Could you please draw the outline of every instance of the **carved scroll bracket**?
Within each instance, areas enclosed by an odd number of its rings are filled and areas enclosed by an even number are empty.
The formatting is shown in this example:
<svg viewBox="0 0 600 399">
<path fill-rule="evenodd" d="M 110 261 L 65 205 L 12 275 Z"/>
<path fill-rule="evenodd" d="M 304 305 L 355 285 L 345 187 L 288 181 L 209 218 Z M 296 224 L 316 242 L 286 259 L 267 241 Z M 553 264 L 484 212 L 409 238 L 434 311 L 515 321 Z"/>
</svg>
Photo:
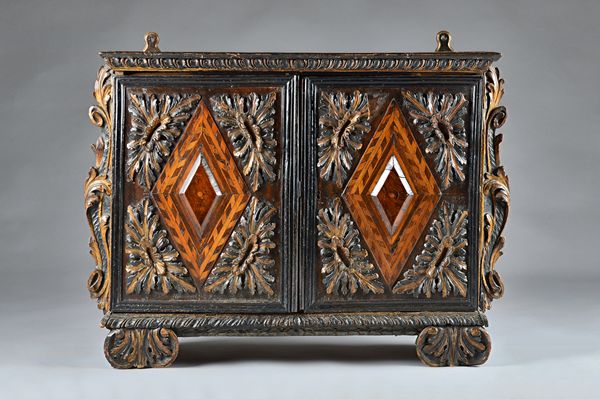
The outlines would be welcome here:
<svg viewBox="0 0 600 399">
<path fill-rule="evenodd" d="M 110 224 L 112 185 L 111 176 L 112 152 L 112 120 L 113 72 L 104 65 L 99 70 L 94 90 L 94 94 L 97 104 L 89 108 L 89 116 L 91 123 L 102 129 L 102 133 L 92 148 L 95 155 L 95 165 L 89 169 L 89 173 L 84 185 L 85 205 L 86 214 L 91 233 L 90 246 L 90 251 L 96 265 L 87 282 L 88 289 L 92 297 L 98 299 L 98 307 L 104 311 L 108 311 L 110 296 L 110 263 L 111 259 L 110 246 Z"/>
<path fill-rule="evenodd" d="M 502 297 L 504 290 L 503 282 L 495 268 L 495 263 L 502 254 L 502 249 L 504 245 L 504 238 L 502 234 L 506 224 L 510 205 L 510 198 L 509 181 L 500 160 L 500 146 L 503 136 L 496 131 L 506 122 L 506 108 L 498 105 L 504 93 L 504 80 L 500 78 L 498 68 L 490 68 L 485 75 L 486 82 L 485 93 L 485 115 L 484 136 L 486 141 L 483 147 L 483 173 L 481 211 L 483 215 L 480 236 L 481 253 L 480 266 L 481 283 L 482 287 L 481 294 L 482 309 L 489 309 L 492 300 Z"/>
</svg>

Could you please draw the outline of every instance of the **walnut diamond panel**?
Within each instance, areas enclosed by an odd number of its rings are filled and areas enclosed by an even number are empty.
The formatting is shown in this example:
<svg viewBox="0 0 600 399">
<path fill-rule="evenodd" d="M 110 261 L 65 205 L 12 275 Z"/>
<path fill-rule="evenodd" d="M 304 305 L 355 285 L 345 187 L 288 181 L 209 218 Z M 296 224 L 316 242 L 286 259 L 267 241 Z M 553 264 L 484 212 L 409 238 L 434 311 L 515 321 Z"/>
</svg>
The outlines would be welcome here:
<svg viewBox="0 0 600 399">
<path fill-rule="evenodd" d="M 154 187 L 153 196 L 172 238 L 198 286 L 202 285 L 230 236 L 250 197 L 250 191 L 236 166 L 235 162 L 206 105 L 202 102 L 189 124 L 183 136 L 165 166 Z"/>
<path fill-rule="evenodd" d="M 420 149 L 405 120 L 397 103 L 393 101 L 372 137 L 346 187 L 343 196 L 388 286 L 392 285 L 405 267 L 405 263 L 426 226 L 442 194 L 426 162 Z"/>
</svg>

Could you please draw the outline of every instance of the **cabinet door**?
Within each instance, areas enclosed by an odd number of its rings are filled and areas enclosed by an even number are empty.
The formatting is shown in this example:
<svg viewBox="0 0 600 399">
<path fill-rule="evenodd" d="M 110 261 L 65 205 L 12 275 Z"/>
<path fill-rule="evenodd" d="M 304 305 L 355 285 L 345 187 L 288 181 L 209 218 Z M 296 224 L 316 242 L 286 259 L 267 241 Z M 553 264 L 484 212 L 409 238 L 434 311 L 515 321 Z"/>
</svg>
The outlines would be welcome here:
<svg viewBox="0 0 600 399">
<path fill-rule="evenodd" d="M 416 76 L 379 74 L 372 76 L 347 74 L 339 77 L 309 77 L 303 80 L 306 149 L 305 166 L 309 179 L 304 183 L 307 196 L 305 236 L 307 255 L 302 267 L 305 274 L 304 306 L 307 311 L 338 310 L 342 311 L 399 310 L 471 310 L 477 307 L 477 253 L 479 162 L 482 96 L 482 77 L 473 75 Z"/>
<path fill-rule="evenodd" d="M 116 78 L 115 178 L 117 182 L 114 203 L 116 222 L 113 239 L 114 250 L 113 269 L 113 310 L 120 311 L 270 312 L 289 312 L 291 305 L 290 261 L 285 249 L 288 245 L 287 207 L 283 205 L 289 196 L 285 182 L 289 180 L 287 164 L 293 123 L 296 79 L 286 76 L 228 76 L 222 75 L 166 75 L 157 76 L 141 75 L 124 76 Z"/>
</svg>

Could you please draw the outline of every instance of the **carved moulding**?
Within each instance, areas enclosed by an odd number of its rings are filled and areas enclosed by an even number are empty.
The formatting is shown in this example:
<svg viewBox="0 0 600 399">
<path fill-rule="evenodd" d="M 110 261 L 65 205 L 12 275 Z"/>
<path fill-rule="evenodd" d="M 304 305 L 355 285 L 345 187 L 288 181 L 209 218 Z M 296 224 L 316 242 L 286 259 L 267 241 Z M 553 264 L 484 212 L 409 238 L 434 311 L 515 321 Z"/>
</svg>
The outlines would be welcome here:
<svg viewBox="0 0 600 399">
<path fill-rule="evenodd" d="M 322 92 L 319 105 L 319 136 L 317 141 L 319 152 L 318 166 L 321 178 L 327 181 L 332 180 L 341 189 L 352 164 L 355 152 L 362 148 L 362 138 L 372 129 L 369 121 L 370 115 L 368 95 L 357 90 L 350 94 L 340 92 L 334 93 Z"/>
<path fill-rule="evenodd" d="M 167 236 L 166 230 L 162 229 L 159 223 L 159 217 L 149 199 L 145 198 L 136 206 L 129 206 L 127 210 L 128 218 L 126 226 L 126 246 L 125 251 L 128 257 L 125 269 L 127 273 L 127 294 L 143 294 L 159 293 L 165 296 L 173 291 L 179 293 L 196 293 L 196 288 L 193 284 L 186 268 L 181 262 L 178 251 L 173 248 Z"/>
<path fill-rule="evenodd" d="M 228 293 L 234 295 L 246 291 L 252 296 L 258 294 L 275 295 L 272 287 L 276 278 L 271 274 L 275 261 L 270 252 L 277 246 L 272 240 L 276 226 L 275 217 L 277 211 L 275 207 L 267 201 L 260 200 L 254 197 L 241 218 L 219 260 L 211 272 L 205 284 L 204 291 L 221 294 Z"/>
<path fill-rule="evenodd" d="M 342 202 L 339 198 L 335 198 L 328 207 L 319 210 L 317 228 L 319 233 L 318 238 L 318 245 L 321 250 L 321 257 L 323 281 L 328 295 L 335 295 L 352 296 L 360 289 L 365 293 L 382 294 L 384 290 L 382 281 L 373 264 L 369 262 L 368 251 L 362 247 L 359 236 L 359 231 L 354 227 L 354 223 L 349 214 L 343 212 Z"/>
<path fill-rule="evenodd" d="M 226 131 L 234 150 L 233 155 L 241 161 L 243 174 L 249 178 L 251 190 L 256 191 L 265 182 L 273 182 L 277 179 L 276 167 L 276 152 L 277 142 L 274 131 L 275 119 L 274 121 L 275 110 L 274 105 L 276 98 L 275 92 L 262 95 L 254 93 L 244 96 L 236 93 L 231 95 L 212 96 L 210 101 L 219 125 Z"/>
<path fill-rule="evenodd" d="M 98 300 L 98 308 L 106 312 L 110 307 L 111 263 L 110 236 L 111 223 L 112 179 L 112 150 L 113 146 L 112 137 L 112 124 L 113 108 L 112 104 L 113 92 L 113 72 L 103 65 L 98 72 L 93 93 L 97 103 L 89 108 L 89 118 L 91 123 L 102 129 L 101 135 L 92 147 L 95 157 L 95 165 L 91 167 L 84 185 L 85 211 L 91 233 L 91 237 L 89 242 L 90 252 L 95 262 L 95 267 L 86 283 L 91 296 Z"/>
<path fill-rule="evenodd" d="M 179 336 L 196 335 L 313 335 L 364 334 L 410 334 L 415 335 L 428 326 L 462 326 L 467 327 L 487 325 L 487 317 L 481 312 L 412 312 L 326 313 L 272 314 L 160 314 L 114 313 L 105 315 L 102 321 L 102 326 L 111 329 L 148 329 L 165 328 L 174 330 Z"/>
<path fill-rule="evenodd" d="M 117 71 L 225 71 L 274 72 L 328 71 L 330 72 L 345 71 L 436 72 L 483 72 L 500 56 L 493 53 L 476 53 L 460 55 L 456 53 L 440 54 L 410 54 L 406 53 L 392 54 L 369 54 L 369 57 L 346 54 L 292 54 L 288 55 L 274 54 L 257 55 L 233 53 L 193 53 L 183 54 L 168 53 L 148 54 L 137 52 L 105 52 L 101 54 L 108 66 Z"/>
<path fill-rule="evenodd" d="M 159 175 L 164 163 L 171 153 L 172 147 L 183 131 L 201 97 L 196 95 L 138 94 L 131 94 L 129 110 L 131 117 L 131 126 L 128 137 L 127 146 L 128 154 L 127 158 L 126 173 L 128 181 L 137 181 L 139 185 L 149 191 Z"/>
<path fill-rule="evenodd" d="M 177 336 L 172 330 L 164 328 L 157 328 L 153 329 L 120 329 L 112 330 L 105 339 L 104 348 L 105 357 L 113 367 L 122 369 L 129 368 L 162 367 L 166 367 L 172 364 L 176 360 L 179 350 L 179 345 Z"/>
<path fill-rule="evenodd" d="M 404 106 L 408 108 L 412 123 L 417 126 L 418 131 L 424 136 L 427 144 L 425 151 L 436 155 L 437 172 L 441 174 L 442 188 L 447 189 L 454 181 L 465 181 L 465 176 L 463 169 L 467 162 L 466 155 L 468 144 L 466 137 L 465 123 L 464 116 L 467 112 L 466 106 L 468 103 L 463 94 L 437 93 L 430 91 L 426 93 L 413 93 L 409 91 L 403 91 L 404 99 Z"/>
<path fill-rule="evenodd" d="M 506 122 L 506 108 L 499 105 L 504 92 L 504 80 L 500 78 L 498 68 L 490 68 L 485 75 L 485 117 L 483 134 L 485 139 L 482 152 L 483 164 L 483 176 L 481 201 L 482 225 L 480 231 L 480 243 L 481 253 L 480 257 L 481 299 L 481 305 L 484 310 L 490 308 L 492 300 L 502 297 L 504 290 L 504 285 L 500 276 L 495 269 L 495 263 L 502 254 L 505 239 L 502 234 L 506 224 L 510 205 L 510 198 L 509 181 L 500 160 L 500 146 L 502 139 L 502 134 L 496 134 L 497 130 Z"/>
<path fill-rule="evenodd" d="M 435 293 L 440 293 L 445 298 L 452 295 L 466 297 L 467 292 L 466 259 L 468 211 L 458 209 L 444 202 L 440 211 L 439 218 L 434 220 L 426 237 L 423 251 L 417 256 L 413 267 L 404 273 L 404 278 L 398 282 L 394 288 L 393 293 L 410 293 L 417 297 L 421 294 L 430 299 Z"/>
<path fill-rule="evenodd" d="M 489 335 L 484 328 L 478 326 L 456 327 L 444 327 L 430 326 L 421 331 L 416 341 L 417 354 L 421 361 L 427 365 L 432 366 L 473 366 L 480 365 L 486 362 L 489 356 L 491 349 L 491 341 Z"/>
</svg>

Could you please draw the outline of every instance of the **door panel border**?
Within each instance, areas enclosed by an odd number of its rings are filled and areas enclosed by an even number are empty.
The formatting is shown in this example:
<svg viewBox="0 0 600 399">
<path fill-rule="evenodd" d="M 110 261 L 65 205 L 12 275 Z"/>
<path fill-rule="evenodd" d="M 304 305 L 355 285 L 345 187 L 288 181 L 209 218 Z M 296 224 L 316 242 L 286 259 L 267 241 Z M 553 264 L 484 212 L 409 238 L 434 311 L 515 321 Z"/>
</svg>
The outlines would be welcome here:
<svg viewBox="0 0 600 399">
<path fill-rule="evenodd" d="M 183 75 L 153 74 L 116 76 L 115 81 L 113 133 L 115 155 L 113 159 L 113 171 L 114 191 L 112 208 L 113 226 L 111 237 L 112 258 L 111 279 L 119 284 L 111 285 L 111 311 L 116 312 L 200 313 L 224 314 L 229 313 L 289 313 L 297 311 L 297 262 L 294 261 L 296 252 L 295 247 L 293 206 L 298 201 L 295 197 L 294 178 L 298 173 L 297 169 L 298 149 L 296 144 L 298 133 L 298 79 L 296 75 L 279 73 L 254 75 L 226 74 L 213 73 L 204 75 Z M 123 285 L 126 280 L 123 276 L 124 233 L 125 209 L 126 205 L 124 199 L 125 133 L 126 104 L 125 97 L 126 87 L 162 87 L 178 89 L 197 87 L 216 88 L 238 87 L 245 88 L 276 87 L 280 87 L 282 120 L 281 127 L 281 193 L 280 225 L 281 239 L 280 257 L 281 263 L 280 302 L 248 299 L 243 302 L 239 301 L 208 299 L 194 297 L 176 300 L 168 298 L 158 300 L 153 298 L 133 299 L 123 296 Z"/>
<path fill-rule="evenodd" d="M 302 214 L 304 219 L 301 228 L 303 236 L 303 247 L 304 255 L 299 264 L 301 287 L 300 307 L 307 312 L 433 311 L 472 311 L 477 309 L 479 299 L 477 294 L 479 279 L 478 257 L 479 205 L 480 167 L 479 150 L 481 146 L 483 91 L 483 75 L 448 74 L 441 76 L 426 76 L 414 74 L 347 74 L 340 76 L 314 75 L 303 75 L 300 85 L 302 93 L 301 119 L 301 146 L 304 151 L 302 168 L 305 172 L 302 191 L 305 193 Z M 466 298 L 415 298 L 387 295 L 381 299 L 344 298 L 328 301 L 320 301 L 317 297 L 317 287 L 320 278 L 318 260 L 316 219 L 319 205 L 317 156 L 318 150 L 316 144 L 318 132 L 318 99 L 319 87 L 336 88 L 398 89 L 411 86 L 425 86 L 428 85 L 443 87 L 469 86 L 473 100 L 469 106 L 471 117 L 469 128 L 467 133 L 470 147 L 468 159 L 468 172 L 470 177 L 466 195 L 467 208 L 469 212 L 468 237 L 469 244 L 467 256 L 468 268 L 468 292 Z"/>
</svg>

